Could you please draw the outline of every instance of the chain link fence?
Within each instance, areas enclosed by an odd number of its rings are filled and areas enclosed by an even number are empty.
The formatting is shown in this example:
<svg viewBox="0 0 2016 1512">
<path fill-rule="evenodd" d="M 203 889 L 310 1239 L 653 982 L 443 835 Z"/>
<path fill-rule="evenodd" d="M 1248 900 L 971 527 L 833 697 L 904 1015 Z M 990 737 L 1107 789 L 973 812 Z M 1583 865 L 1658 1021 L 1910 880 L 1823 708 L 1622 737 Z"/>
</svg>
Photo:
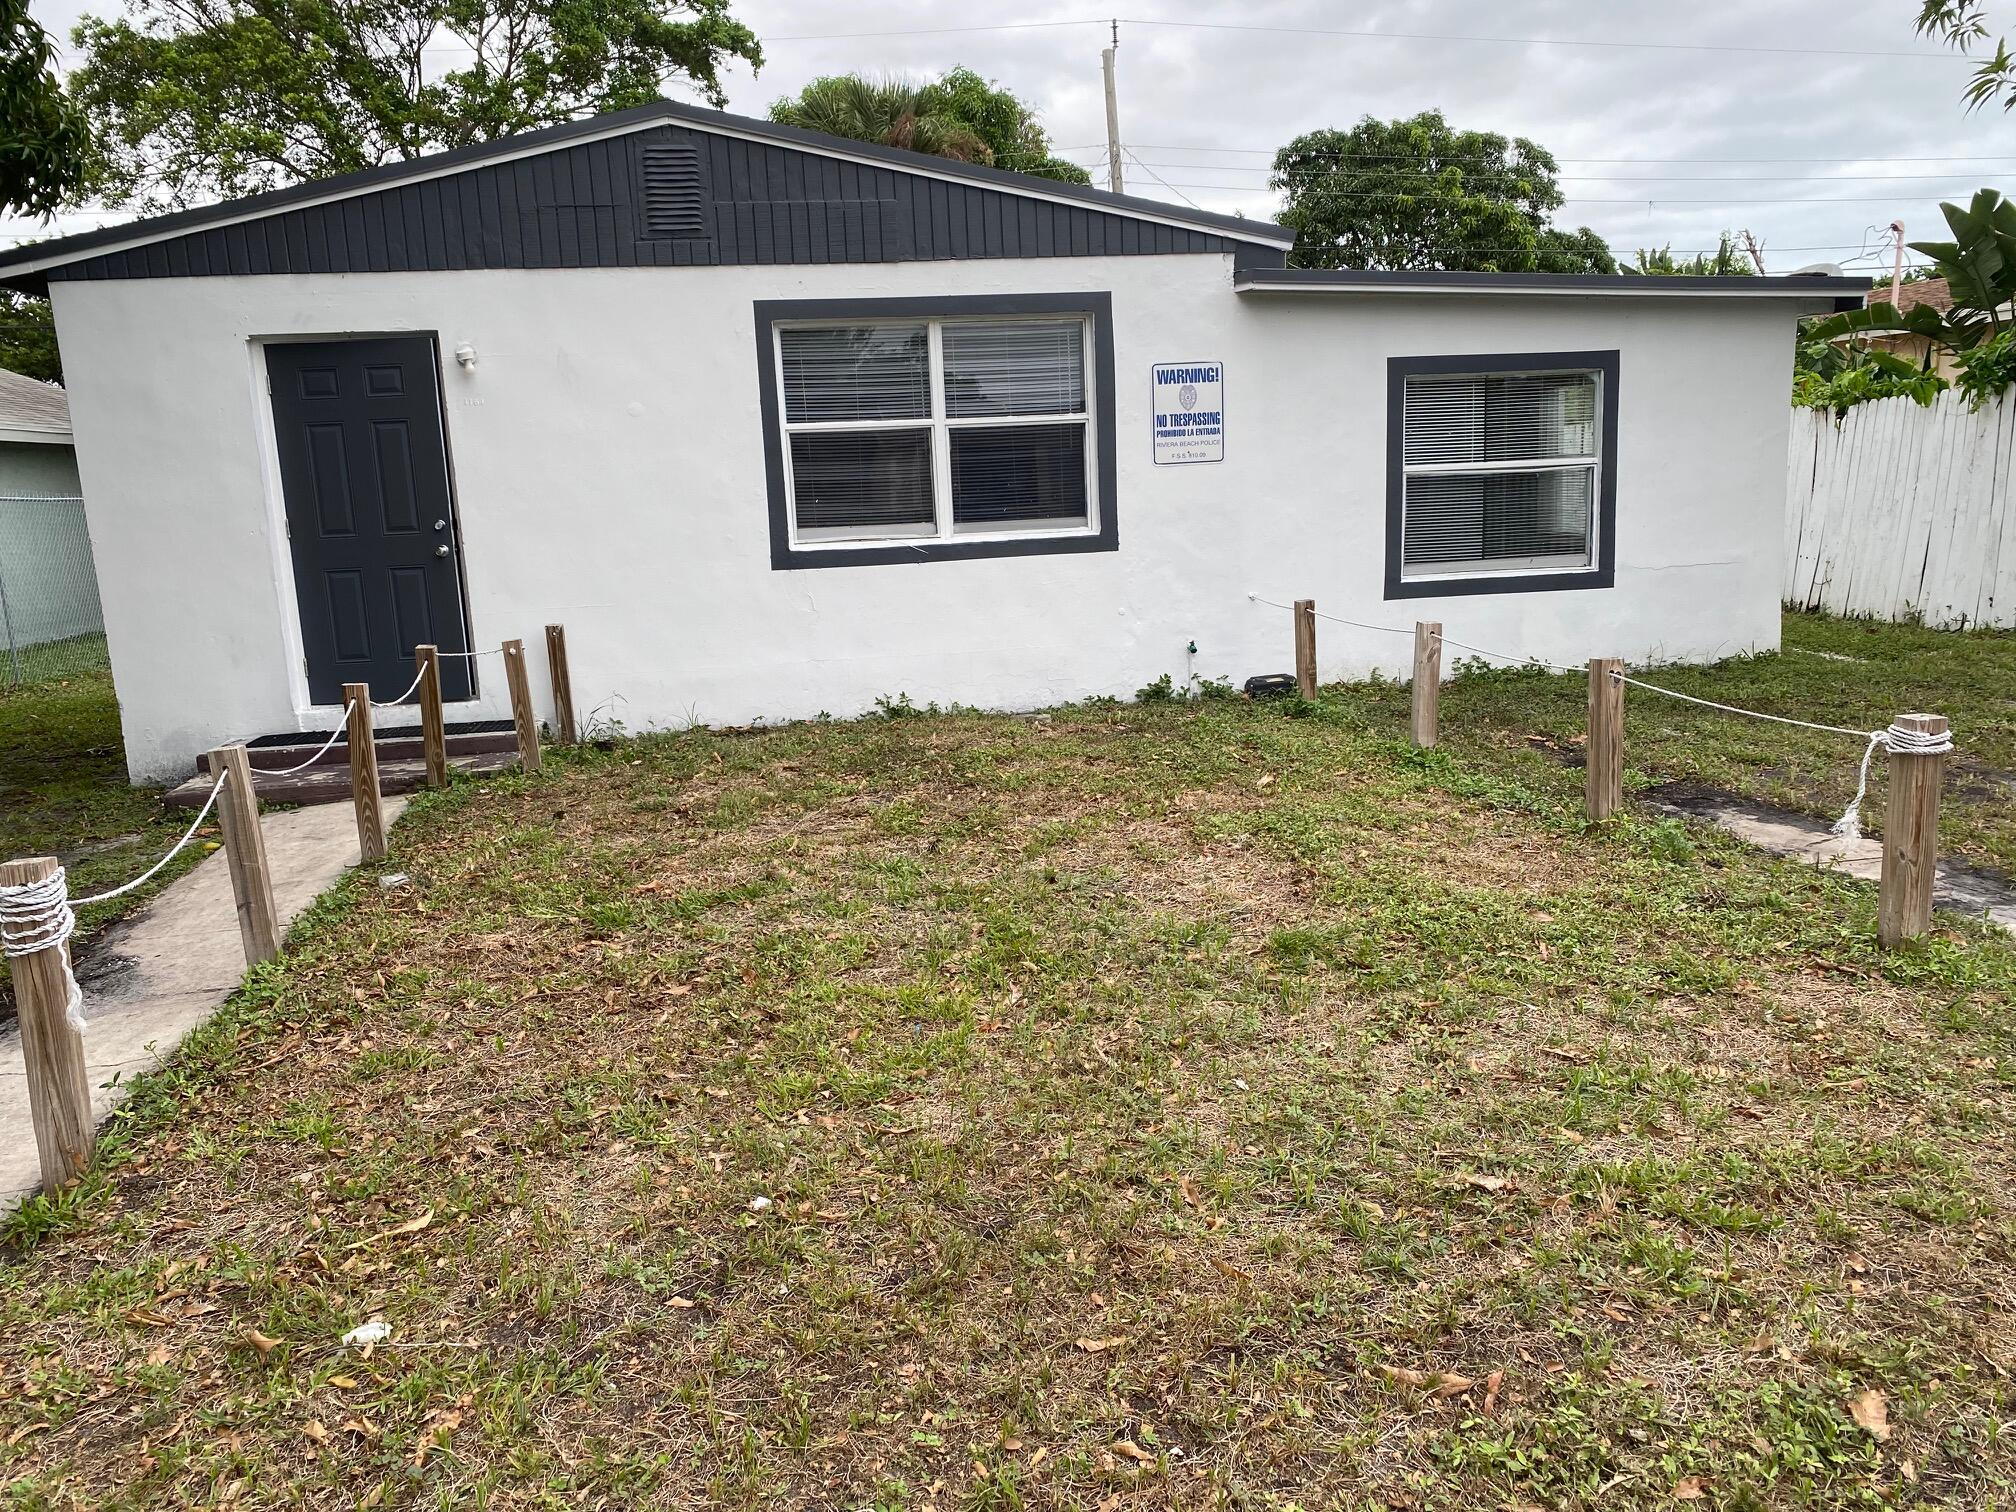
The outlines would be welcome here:
<svg viewBox="0 0 2016 1512">
<path fill-rule="evenodd" d="M 0 494 L 0 689 L 67 676 L 108 666 L 101 605 L 81 496 Z"/>
</svg>

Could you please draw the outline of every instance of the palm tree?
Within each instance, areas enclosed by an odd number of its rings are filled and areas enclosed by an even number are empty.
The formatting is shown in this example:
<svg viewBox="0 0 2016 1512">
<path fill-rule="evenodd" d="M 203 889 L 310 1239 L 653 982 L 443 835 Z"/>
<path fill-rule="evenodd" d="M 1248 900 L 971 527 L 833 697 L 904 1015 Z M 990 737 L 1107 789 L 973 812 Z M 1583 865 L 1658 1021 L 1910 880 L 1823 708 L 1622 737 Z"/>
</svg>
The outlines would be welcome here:
<svg viewBox="0 0 2016 1512">
<path fill-rule="evenodd" d="M 963 123 L 939 109 L 932 86 L 915 84 L 898 76 L 872 80 L 858 73 L 817 79 L 798 97 L 775 102 L 770 113 L 774 121 L 836 136 L 975 163 L 992 164 L 993 154 L 985 141 Z"/>
</svg>

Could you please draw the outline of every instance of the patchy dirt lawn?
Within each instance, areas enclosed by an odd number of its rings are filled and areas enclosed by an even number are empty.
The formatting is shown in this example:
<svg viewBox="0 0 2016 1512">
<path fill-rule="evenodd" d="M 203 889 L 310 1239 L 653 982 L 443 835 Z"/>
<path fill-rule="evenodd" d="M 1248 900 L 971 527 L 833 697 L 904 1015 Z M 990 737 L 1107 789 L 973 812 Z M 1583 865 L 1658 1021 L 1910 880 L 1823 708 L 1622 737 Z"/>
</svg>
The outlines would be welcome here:
<svg viewBox="0 0 2016 1512">
<path fill-rule="evenodd" d="M 1874 893 L 1668 824 L 1581 825 L 1574 772 L 1507 752 L 1488 730 L 1428 756 L 1406 751 L 1390 710 L 1346 691 L 1298 711 L 1230 705 L 1072 709 L 1041 720 L 949 716 L 645 740 L 417 802 L 394 835 L 404 889 L 357 878 L 133 1104 L 84 1187 L 22 1211 L 0 1279 L 0 1478 L 14 1507 L 1760 1507 L 2006 1506 L 2016 1482 L 2012 1229 L 2015 948 L 1960 922 L 1887 959 L 1872 949 Z M 372 1317 L 392 1334 L 369 1351 L 338 1340 Z"/>
</svg>

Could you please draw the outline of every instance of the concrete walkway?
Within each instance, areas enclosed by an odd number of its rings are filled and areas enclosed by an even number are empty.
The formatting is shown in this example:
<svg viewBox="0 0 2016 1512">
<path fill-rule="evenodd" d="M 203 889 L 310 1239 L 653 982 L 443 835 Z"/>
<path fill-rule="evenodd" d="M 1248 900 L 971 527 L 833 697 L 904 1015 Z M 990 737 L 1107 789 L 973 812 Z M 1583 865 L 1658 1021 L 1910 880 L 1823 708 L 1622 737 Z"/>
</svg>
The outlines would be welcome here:
<svg viewBox="0 0 2016 1512">
<path fill-rule="evenodd" d="M 246 970 L 230 881 L 221 851 L 214 853 L 138 911 L 98 936 L 79 975 L 89 1026 L 84 1036 L 95 1111 L 100 1121 L 124 1096 L 129 1079 L 163 1063 L 191 1030 L 209 1018 L 239 984 Z M 313 806 L 261 816 L 282 929 L 359 859 L 354 812 L 349 804 Z M 18 1028 L 11 1023 L 0 1035 L 0 1208 L 39 1188 L 39 1177 Z M 403 797 L 384 802 L 388 826 L 404 807 Z"/>
<path fill-rule="evenodd" d="M 1879 839 L 1848 840 L 1834 835 L 1827 824 L 1723 795 L 1713 795 L 1675 783 L 1664 796 L 1656 789 L 1644 796 L 1648 806 L 1679 817 L 1703 819 L 1753 845 L 1775 854 L 1874 883 L 1880 881 L 1883 846 Z M 1999 879 L 1961 863 L 1943 859 L 1937 863 L 1934 885 L 1934 906 L 1982 917 L 2016 935 L 2016 890 Z"/>
</svg>

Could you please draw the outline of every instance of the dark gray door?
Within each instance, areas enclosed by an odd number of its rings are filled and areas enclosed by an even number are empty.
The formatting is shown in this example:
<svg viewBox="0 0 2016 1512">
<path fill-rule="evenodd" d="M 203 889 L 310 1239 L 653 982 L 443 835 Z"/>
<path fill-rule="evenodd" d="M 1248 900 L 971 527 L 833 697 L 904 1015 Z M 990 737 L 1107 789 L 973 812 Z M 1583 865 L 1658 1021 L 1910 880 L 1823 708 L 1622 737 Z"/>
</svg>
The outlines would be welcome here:
<svg viewBox="0 0 2016 1512">
<path fill-rule="evenodd" d="M 414 335 L 339 342 L 269 345 L 266 359 L 311 696 L 319 703 L 337 703 L 345 682 L 368 682 L 376 699 L 391 699 L 413 682 L 413 647 L 431 642 L 447 653 L 468 650 L 456 529 L 440 408 L 436 343 L 431 336 Z M 471 697 L 471 662 L 452 656 L 440 666 L 444 698 Z"/>
</svg>

